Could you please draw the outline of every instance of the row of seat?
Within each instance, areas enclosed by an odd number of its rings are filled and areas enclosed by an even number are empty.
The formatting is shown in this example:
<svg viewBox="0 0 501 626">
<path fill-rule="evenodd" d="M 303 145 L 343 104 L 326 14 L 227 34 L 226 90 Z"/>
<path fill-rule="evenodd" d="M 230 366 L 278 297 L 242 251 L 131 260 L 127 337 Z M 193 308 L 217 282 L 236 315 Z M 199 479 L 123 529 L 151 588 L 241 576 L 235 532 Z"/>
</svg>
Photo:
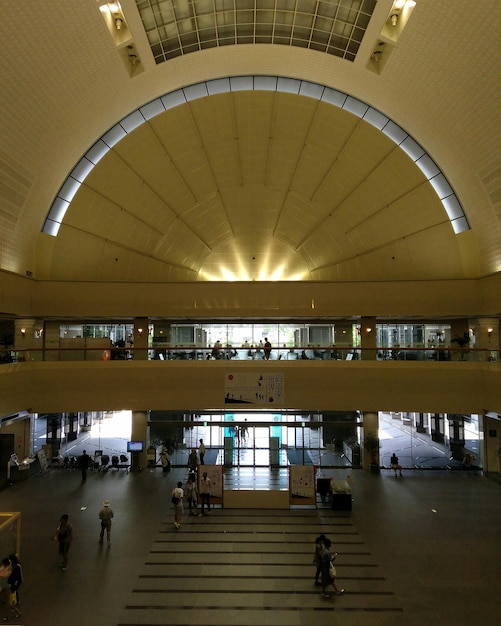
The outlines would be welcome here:
<svg viewBox="0 0 501 626">
<path fill-rule="evenodd" d="M 111 463 L 110 460 L 110 456 L 106 454 L 101 454 L 97 452 L 94 456 L 94 467 L 99 471 L 107 471 L 110 469 L 115 469 L 119 470 L 122 469 L 126 470 L 127 474 L 130 470 L 130 465 L 128 457 L 124 454 L 116 455 L 111 455 Z"/>
</svg>

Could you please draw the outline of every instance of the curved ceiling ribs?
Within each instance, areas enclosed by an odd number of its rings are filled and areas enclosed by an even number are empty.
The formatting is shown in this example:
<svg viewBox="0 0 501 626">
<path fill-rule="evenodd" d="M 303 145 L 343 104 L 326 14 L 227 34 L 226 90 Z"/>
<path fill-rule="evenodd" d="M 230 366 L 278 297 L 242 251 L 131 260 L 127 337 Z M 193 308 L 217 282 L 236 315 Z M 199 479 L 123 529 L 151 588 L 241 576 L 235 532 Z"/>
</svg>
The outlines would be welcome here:
<svg viewBox="0 0 501 626">
<path fill-rule="evenodd" d="M 376 278 L 390 273 L 395 278 L 459 276 L 458 252 L 450 253 L 453 235 L 469 229 L 468 221 L 447 179 L 424 149 L 399 126 L 379 111 L 346 94 L 311 82 L 270 76 L 241 76 L 198 83 L 157 98 L 128 115 L 100 138 L 78 162 L 59 191 L 44 222 L 43 233 L 57 237 L 55 262 L 68 250 L 96 238 L 107 243 L 99 248 L 103 279 L 131 280 L 135 271 L 157 280 L 212 280 L 293 280 L 313 278 L 318 280 Z M 150 258 L 153 265 L 138 267 L 138 259 Z M 440 248 L 443 239 L 447 239 L 448 255 Z M 91 264 L 92 244 L 86 262 Z"/>
</svg>

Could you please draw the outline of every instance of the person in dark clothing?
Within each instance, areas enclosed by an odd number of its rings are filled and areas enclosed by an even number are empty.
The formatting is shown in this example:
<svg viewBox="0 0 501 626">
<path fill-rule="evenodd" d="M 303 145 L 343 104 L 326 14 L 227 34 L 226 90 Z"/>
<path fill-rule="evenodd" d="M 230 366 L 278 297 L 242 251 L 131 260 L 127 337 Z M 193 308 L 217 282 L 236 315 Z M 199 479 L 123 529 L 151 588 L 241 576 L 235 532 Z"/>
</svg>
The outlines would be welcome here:
<svg viewBox="0 0 501 626">
<path fill-rule="evenodd" d="M 9 619 L 8 614 L 8 609 L 10 590 L 10 586 L 8 580 L 11 574 L 12 570 L 12 565 L 9 558 L 6 557 L 2 559 L 0 566 L 0 612 L 4 614 L 3 621 L 7 621 Z"/>
<path fill-rule="evenodd" d="M 265 338 L 264 349 L 264 359 L 269 361 L 271 353 L 272 349 L 272 345 L 269 341 L 267 337 Z"/>
<path fill-rule="evenodd" d="M 87 472 L 89 467 L 91 463 L 91 459 L 90 457 L 86 452 L 86 450 L 83 450 L 83 453 L 79 459 L 82 477 L 82 481 L 86 481 L 87 477 Z"/>
<path fill-rule="evenodd" d="M 10 600 L 9 602 L 11 611 L 15 617 L 20 617 L 22 614 L 18 607 L 20 603 L 19 592 L 19 588 L 23 581 L 22 568 L 16 554 L 11 554 L 9 558 L 11 565 L 11 573 L 7 580 L 10 587 Z"/>
<path fill-rule="evenodd" d="M 323 543 L 323 548 L 321 556 L 322 589 L 321 596 L 328 599 L 330 596 L 327 592 L 327 587 L 332 586 L 337 595 L 341 595 L 346 591 L 343 589 L 339 589 L 335 582 L 335 575 L 332 575 L 331 563 L 335 560 L 337 553 L 333 554 L 330 553 L 331 546 L 331 542 L 327 537 Z"/>
<path fill-rule="evenodd" d="M 315 580 L 315 585 L 321 585 L 320 575 L 321 577 L 322 568 L 321 557 L 324 545 L 324 542 L 326 538 L 324 534 L 322 534 L 315 539 L 315 550 L 313 559 L 313 563 L 316 567 Z"/>
<path fill-rule="evenodd" d="M 399 463 L 399 459 L 395 452 L 391 455 L 390 464 L 391 468 L 394 472 L 395 477 L 397 477 L 397 471 L 399 471 L 399 475 L 402 476 L 402 468 L 400 464 Z"/>
<path fill-rule="evenodd" d="M 69 518 L 68 514 L 63 514 L 60 519 L 60 522 L 57 528 L 53 539 L 58 541 L 59 545 L 59 553 L 62 558 L 61 568 L 66 571 L 68 564 L 68 553 L 73 537 L 73 529 L 71 523 L 69 523 Z"/>
</svg>

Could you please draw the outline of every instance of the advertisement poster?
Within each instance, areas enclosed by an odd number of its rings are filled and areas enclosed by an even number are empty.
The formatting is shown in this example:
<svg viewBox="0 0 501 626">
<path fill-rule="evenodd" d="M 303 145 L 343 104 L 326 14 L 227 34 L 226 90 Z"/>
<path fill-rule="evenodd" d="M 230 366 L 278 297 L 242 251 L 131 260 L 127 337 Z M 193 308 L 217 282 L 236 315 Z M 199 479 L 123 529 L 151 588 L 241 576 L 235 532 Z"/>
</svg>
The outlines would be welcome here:
<svg viewBox="0 0 501 626">
<path fill-rule="evenodd" d="M 290 468 L 289 480 L 290 500 L 291 504 L 311 504 L 315 503 L 315 482 L 314 467 L 311 465 L 302 466 L 298 465 L 291 465 Z"/>
<path fill-rule="evenodd" d="M 200 494 L 200 482 L 204 472 L 206 472 L 211 481 L 211 489 L 210 493 L 211 497 L 211 503 L 217 503 L 222 500 L 223 492 L 223 467 L 220 465 L 200 465 L 198 469 L 198 493 Z"/>
<path fill-rule="evenodd" d="M 230 373 L 226 374 L 225 385 L 225 404 L 281 405 L 284 400 L 284 374 L 278 374 L 252 373 Z"/>
</svg>

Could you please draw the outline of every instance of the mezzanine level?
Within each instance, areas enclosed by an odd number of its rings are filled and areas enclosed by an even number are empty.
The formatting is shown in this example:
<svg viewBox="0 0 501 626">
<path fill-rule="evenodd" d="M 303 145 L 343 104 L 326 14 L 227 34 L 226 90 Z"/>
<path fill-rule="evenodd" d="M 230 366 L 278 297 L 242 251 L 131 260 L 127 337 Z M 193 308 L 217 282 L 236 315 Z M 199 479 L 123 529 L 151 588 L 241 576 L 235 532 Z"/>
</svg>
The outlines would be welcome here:
<svg viewBox="0 0 501 626">
<path fill-rule="evenodd" d="M 362 360 L 229 360 L 185 359 L 159 360 L 31 361 L 3 364 L 0 368 L 0 383 L 3 415 L 25 409 L 39 413 L 78 410 L 82 411 L 127 409 L 134 410 L 204 410 L 208 408 L 223 409 L 240 404 L 268 410 L 278 409 L 357 410 L 366 411 L 381 410 L 394 411 L 403 410 L 456 413 L 501 412 L 501 363 L 485 361 L 434 361 Z M 258 397 L 247 398 L 245 394 L 261 383 L 264 389 L 274 389 L 273 394 L 264 393 Z"/>
</svg>

